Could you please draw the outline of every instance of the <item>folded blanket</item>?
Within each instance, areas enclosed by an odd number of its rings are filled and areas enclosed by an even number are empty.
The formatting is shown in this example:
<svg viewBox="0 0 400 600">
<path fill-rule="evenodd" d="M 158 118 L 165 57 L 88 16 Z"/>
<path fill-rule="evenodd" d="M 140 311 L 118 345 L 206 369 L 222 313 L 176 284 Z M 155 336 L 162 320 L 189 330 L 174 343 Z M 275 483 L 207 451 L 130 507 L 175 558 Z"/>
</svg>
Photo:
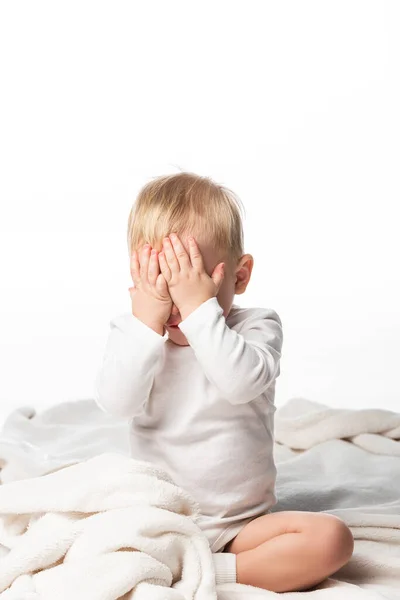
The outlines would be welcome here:
<svg viewBox="0 0 400 600">
<path fill-rule="evenodd" d="M 394 456 L 400 456 L 400 414 L 384 409 L 365 409 L 357 410 L 351 409 L 335 408 L 303 398 L 293 398 L 276 412 L 275 429 L 275 441 L 293 449 L 305 450 L 329 440 L 338 439 L 347 439 L 356 445 L 372 453 Z"/>
<path fill-rule="evenodd" d="M 166 472 L 145 462 L 135 460 L 117 453 L 104 453 L 93 458 L 39 477 L 11 482 L 0 486 L 0 542 L 2 549 L 0 560 L 0 600 L 90 600 L 171 599 L 216 600 L 215 576 L 212 555 L 207 538 L 194 521 L 200 510 L 194 499 L 174 483 Z"/>
</svg>

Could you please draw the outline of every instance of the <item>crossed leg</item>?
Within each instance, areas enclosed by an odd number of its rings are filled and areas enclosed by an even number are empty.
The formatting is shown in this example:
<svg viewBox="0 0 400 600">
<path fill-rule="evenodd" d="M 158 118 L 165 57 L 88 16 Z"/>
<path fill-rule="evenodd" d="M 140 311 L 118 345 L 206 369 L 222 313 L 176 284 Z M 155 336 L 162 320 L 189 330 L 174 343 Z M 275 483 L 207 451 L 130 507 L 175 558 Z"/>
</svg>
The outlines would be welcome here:
<svg viewBox="0 0 400 600">
<path fill-rule="evenodd" d="M 237 582 L 262 588 L 276 592 L 303 591 L 318 584 L 335 572 L 350 560 L 353 552 L 354 542 L 351 531 L 342 520 L 331 514 L 300 511 L 284 511 L 260 516 L 248 523 L 226 547 L 224 551 L 236 554 Z"/>
</svg>

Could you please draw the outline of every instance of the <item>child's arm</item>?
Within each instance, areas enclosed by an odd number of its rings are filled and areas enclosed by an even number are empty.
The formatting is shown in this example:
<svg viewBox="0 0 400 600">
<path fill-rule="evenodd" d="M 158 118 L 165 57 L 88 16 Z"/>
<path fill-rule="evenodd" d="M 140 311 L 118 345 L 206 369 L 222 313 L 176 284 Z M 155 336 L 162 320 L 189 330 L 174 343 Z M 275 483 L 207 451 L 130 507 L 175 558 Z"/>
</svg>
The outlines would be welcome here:
<svg viewBox="0 0 400 600">
<path fill-rule="evenodd" d="M 110 329 L 102 365 L 96 377 L 94 398 L 99 407 L 105 411 L 116 416 L 129 419 L 141 412 L 149 396 L 160 360 L 163 354 L 166 338 L 149 327 L 131 313 L 127 313 L 118 316 L 110 321 Z"/>
<path fill-rule="evenodd" d="M 168 320 L 172 306 L 172 302 L 165 279 L 159 272 L 157 253 L 151 249 L 148 243 L 139 250 L 132 251 L 130 267 L 134 286 L 129 288 L 132 302 L 132 312 L 120 315 L 110 321 L 110 331 L 101 368 L 96 378 L 95 387 L 95 401 L 105 412 L 129 419 L 142 412 L 151 390 L 159 363 L 164 351 L 164 344 L 166 340 L 164 323 Z"/>
<path fill-rule="evenodd" d="M 204 370 L 206 376 L 218 389 L 222 395 L 233 404 L 246 403 L 263 393 L 280 373 L 280 362 L 283 338 L 282 323 L 276 312 L 271 309 L 260 309 L 250 318 L 243 322 L 240 333 L 227 326 L 222 308 L 215 297 L 203 303 L 178 325 L 188 340 Z"/>
</svg>

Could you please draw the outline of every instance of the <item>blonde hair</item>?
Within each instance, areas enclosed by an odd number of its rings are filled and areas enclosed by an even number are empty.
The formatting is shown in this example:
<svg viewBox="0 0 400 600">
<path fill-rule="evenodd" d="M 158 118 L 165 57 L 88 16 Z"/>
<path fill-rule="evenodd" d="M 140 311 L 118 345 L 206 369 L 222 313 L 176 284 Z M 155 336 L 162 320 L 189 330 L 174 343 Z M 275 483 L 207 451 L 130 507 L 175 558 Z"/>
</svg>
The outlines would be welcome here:
<svg viewBox="0 0 400 600">
<path fill-rule="evenodd" d="M 156 177 L 141 189 L 128 217 L 127 239 L 129 255 L 145 243 L 149 243 L 152 247 L 173 231 L 184 241 L 183 235 L 192 234 L 195 238 L 212 244 L 215 250 L 223 252 L 230 266 L 235 267 L 244 253 L 244 240 L 241 213 L 243 205 L 238 197 L 232 190 L 215 182 L 210 177 L 203 177 L 190 172 L 183 172 L 176 174 Z"/>
</svg>

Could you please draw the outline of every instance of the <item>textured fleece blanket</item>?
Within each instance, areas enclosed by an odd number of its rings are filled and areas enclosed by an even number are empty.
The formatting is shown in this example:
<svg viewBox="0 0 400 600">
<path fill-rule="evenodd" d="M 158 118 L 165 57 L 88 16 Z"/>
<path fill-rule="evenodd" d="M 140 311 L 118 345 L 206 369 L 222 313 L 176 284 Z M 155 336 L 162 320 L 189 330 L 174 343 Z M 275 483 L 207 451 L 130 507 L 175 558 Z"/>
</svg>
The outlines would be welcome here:
<svg viewBox="0 0 400 600">
<path fill-rule="evenodd" d="M 0 599 L 36 598 L 40 600 L 79 600 L 144 598 L 148 600 L 171 599 L 216 600 L 215 577 L 211 551 L 207 539 L 193 520 L 198 512 L 198 505 L 183 489 L 175 485 L 166 472 L 151 465 L 119 454 L 105 453 L 100 455 L 42 476 L 7 483 L 0 487 L 0 540 L 4 554 L 0 559 Z"/>
<path fill-rule="evenodd" d="M 337 515 L 349 525 L 355 539 L 354 554 L 349 563 L 310 591 L 278 594 L 257 588 L 238 584 L 219 585 L 216 590 L 219 600 L 266 600 L 274 598 L 314 600 L 398 600 L 400 594 L 400 414 L 382 409 L 347 410 L 331 407 L 302 398 L 293 398 L 276 411 L 274 456 L 278 467 L 277 489 L 278 503 L 271 511 L 295 510 L 322 511 Z M 82 462 L 93 465 L 89 459 L 106 460 L 103 453 L 112 453 L 114 462 L 128 455 L 128 425 L 103 413 L 90 398 L 56 405 L 40 414 L 32 407 L 21 407 L 9 414 L 0 435 L 0 517 L 2 512 L 1 493 L 7 489 L 11 503 L 13 482 L 39 486 L 47 475 L 64 467 L 75 468 Z M 124 548 L 118 548 L 106 544 L 92 555 L 93 560 L 126 560 L 127 576 L 131 576 L 132 596 L 120 596 L 124 600 L 144 594 L 146 598 L 155 597 L 160 588 L 164 597 L 199 597 L 203 593 L 213 595 L 210 556 L 203 548 L 204 538 L 190 528 L 195 512 L 175 510 L 175 517 L 186 531 L 180 535 L 189 545 L 178 545 L 164 507 L 150 505 L 147 490 L 142 500 L 142 511 L 158 510 L 158 518 L 133 520 Z M 130 510 L 110 505 L 102 512 L 74 515 L 74 526 L 68 535 L 52 537 L 52 543 L 59 548 L 62 541 L 70 550 L 78 543 L 78 550 L 64 555 L 54 567 L 36 567 L 36 572 L 20 575 L 19 584 L 28 586 L 41 580 L 50 590 L 54 579 L 53 598 L 80 598 L 75 591 L 69 595 L 59 595 L 56 569 L 78 568 L 79 536 L 85 536 L 87 547 L 93 547 L 95 528 L 90 527 L 90 518 L 109 517 L 118 510 Z M 2 589 L 8 582 L 4 561 L 12 551 L 7 545 L 13 535 L 22 538 L 17 549 L 23 554 L 29 550 L 28 541 L 21 537 L 21 521 L 8 518 L 6 531 L 1 529 L 2 559 L 0 553 L 0 572 L 3 578 Z M 140 549 L 131 551 L 139 538 L 141 524 L 145 523 L 142 544 L 148 543 L 150 522 L 170 540 L 170 554 L 166 557 L 157 545 L 143 559 Z M 97 569 L 84 574 L 88 588 L 82 598 L 119 598 L 120 589 L 99 595 L 94 592 Z M 174 578 L 182 577 L 180 558 L 185 557 L 194 539 L 196 543 L 185 564 L 202 566 L 196 576 L 183 574 L 183 588 L 174 589 Z M 43 600 L 40 595 L 5 596 L 11 588 L 0 594 L 1 600 Z M 180 498 L 186 498 L 187 508 L 193 505 L 184 491 L 169 483 Z M 55 519 L 54 507 L 47 506 L 41 518 Z M 71 513 L 66 512 L 65 530 L 61 519 L 59 526 L 65 532 L 71 524 Z M 45 495 L 39 492 L 37 510 L 45 509 Z M 151 580 L 156 562 L 161 580 Z M 119 464 L 134 465 L 136 461 L 130 460 Z M 128 507 L 136 494 L 132 493 L 127 503 Z M 38 519 L 31 527 L 37 527 L 42 519 Z M 81 524 L 88 522 L 87 531 Z"/>
</svg>

